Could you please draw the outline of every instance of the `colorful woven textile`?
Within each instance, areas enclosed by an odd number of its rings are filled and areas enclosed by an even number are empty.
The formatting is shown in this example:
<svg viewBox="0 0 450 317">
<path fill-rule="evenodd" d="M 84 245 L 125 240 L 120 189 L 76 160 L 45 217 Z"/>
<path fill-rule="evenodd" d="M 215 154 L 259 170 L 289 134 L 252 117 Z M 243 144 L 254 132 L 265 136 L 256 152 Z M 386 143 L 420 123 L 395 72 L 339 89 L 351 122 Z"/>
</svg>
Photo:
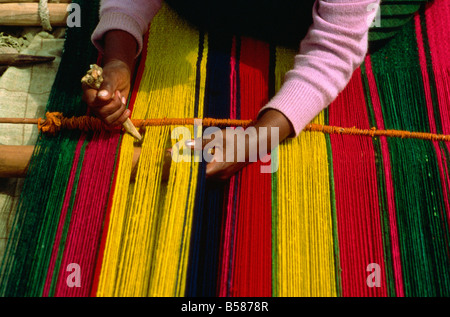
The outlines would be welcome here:
<svg viewBox="0 0 450 317">
<path fill-rule="evenodd" d="M 36 146 L 1 267 L 0 292 L 2 296 L 369 296 L 450 296 L 450 210 L 449 143 L 435 141 L 304 132 L 297 138 L 286 140 L 271 154 L 271 160 L 251 164 L 225 183 L 212 183 L 205 180 L 205 161 L 198 161 L 198 153 L 188 154 L 190 159 L 172 164 L 168 181 L 161 182 L 165 148 L 187 136 L 175 135 L 176 126 L 147 127 L 142 144 L 135 144 L 131 136 L 117 133 L 64 131 L 53 137 L 41 135 Z M 198 117 L 252 119 L 282 84 L 284 73 L 291 68 L 295 51 L 246 37 L 217 35 L 193 28 L 165 5 L 153 21 L 146 40 L 147 46 L 138 65 L 129 102 L 133 118 Z M 333 104 L 316 118 L 313 122 L 345 127 L 391 129 L 450 134 L 449 38 L 447 32 L 450 9 L 450 1 L 436 0 L 421 7 L 383 47 L 371 53 Z M 78 1 L 82 7 L 83 28 L 68 29 L 64 55 L 47 108 L 69 116 L 86 114 L 81 101 L 81 88 L 77 83 L 97 56 L 89 41 L 98 8 L 94 1 Z M 141 149 L 137 170 L 131 171 L 134 149 L 137 145 Z M 261 167 L 273 166 L 273 173 L 260 173 Z M 191 137 L 202 132 L 189 126 Z M 132 171 L 136 176 L 130 183 Z"/>
</svg>

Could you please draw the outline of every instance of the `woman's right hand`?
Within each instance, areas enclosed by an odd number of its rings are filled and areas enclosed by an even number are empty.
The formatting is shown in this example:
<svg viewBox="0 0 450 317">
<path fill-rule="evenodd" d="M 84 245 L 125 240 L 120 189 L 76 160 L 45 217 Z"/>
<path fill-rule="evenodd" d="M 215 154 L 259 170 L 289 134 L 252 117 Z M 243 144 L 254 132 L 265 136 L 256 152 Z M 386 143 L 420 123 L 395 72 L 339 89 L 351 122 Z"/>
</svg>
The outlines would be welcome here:
<svg viewBox="0 0 450 317">
<path fill-rule="evenodd" d="M 117 59 L 115 60 L 109 60 L 103 67 L 103 82 L 98 90 L 83 83 L 83 99 L 94 114 L 109 126 L 114 126 L 123 124 L 130 115 L 130 110 L 126 109 L 127 97 L 130 90 L 131 71 L 128 65 L 122 61 Z"/>
</svg>

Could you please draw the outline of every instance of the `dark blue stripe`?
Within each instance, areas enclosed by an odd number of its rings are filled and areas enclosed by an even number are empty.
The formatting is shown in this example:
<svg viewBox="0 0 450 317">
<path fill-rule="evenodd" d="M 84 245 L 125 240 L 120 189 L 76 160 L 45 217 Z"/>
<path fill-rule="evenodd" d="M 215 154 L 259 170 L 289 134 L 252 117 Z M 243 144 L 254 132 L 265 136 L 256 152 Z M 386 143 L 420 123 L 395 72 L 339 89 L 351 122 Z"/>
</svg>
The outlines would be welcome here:
<svg viewBox="0 0 450 317">
<path fill-rule="evenodd" d="M 217 288 L 219 256 L 221 238 L 220 231 L 222 219 L 224 193 L 227 183 L 214 183 L 206 181 L 205 174 L 206 165 L 203 161 L 200 165 L 193 221 L 191 247 L 189 261 L 186 295 L 191 297 L 200 296 L 217 296 Z M 230 114 L 230 56 L 232 39 L 228 36 L 219 36 L 215 34 L 208 34 L 208 51 L 205 98 L 204 103 L 204 117 L 229 118 Z"/>
</svg>

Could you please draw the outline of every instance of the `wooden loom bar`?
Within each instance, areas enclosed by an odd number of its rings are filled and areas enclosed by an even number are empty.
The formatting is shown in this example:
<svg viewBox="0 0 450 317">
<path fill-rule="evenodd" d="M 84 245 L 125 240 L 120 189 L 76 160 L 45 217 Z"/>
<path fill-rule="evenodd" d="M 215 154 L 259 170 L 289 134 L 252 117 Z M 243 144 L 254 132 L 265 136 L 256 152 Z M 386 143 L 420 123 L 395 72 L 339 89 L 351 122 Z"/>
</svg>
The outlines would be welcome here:
<svg viewBox="0 0 450 317">
<path fill-rule="evenodd" d="M 0 123 L 7 124 L 36 124 L 37 126 L 39 119 L 35 118 L 0 118 Z"/>
<path fill-rule="evenodd" d="M 22 145 L 0 145 L 0 178 L 22 178 L 26 176 L 32 155 L 34 151 L 34 146 Z M 167 150 L 165 154 L 163 167 L 162 178 L 163 181 L 168 181 L 171 163 L 171 152 Z M 136 175 L 141 148 L 135 146 L 132 161 L 132 167 L 131 180 L 134 180 Z"/>
<path fill-rule="evenodd" d="M 0 145 L 0 178 L 21 177 L 25 177 L 34 148 L 34 146 L 18 146 Z"/>
<path fill-rule="evenodd" d="M 56 58 L 53 56 L 39 56 L 35 55 L 17 54 L 0 54 L 0 64 L 1 66 L 5 65 L 10 66 L 22 66 L 48 62 L 52 61 Z"/>
<path fill-rule="evenodd" d="M 2 2 L 0 5 L 0 25 L 7 26 L 41 26 L 41 20 L 38 11 L 38 3 L 27 3 L 23 2 L 17 3 L 6 3 Z M 51 26 L 66 26 L 66 19 L 68 15 L 67 9 L 69 4 L 67 3 L 49 3 L 48 6 Z"/>
</svg>

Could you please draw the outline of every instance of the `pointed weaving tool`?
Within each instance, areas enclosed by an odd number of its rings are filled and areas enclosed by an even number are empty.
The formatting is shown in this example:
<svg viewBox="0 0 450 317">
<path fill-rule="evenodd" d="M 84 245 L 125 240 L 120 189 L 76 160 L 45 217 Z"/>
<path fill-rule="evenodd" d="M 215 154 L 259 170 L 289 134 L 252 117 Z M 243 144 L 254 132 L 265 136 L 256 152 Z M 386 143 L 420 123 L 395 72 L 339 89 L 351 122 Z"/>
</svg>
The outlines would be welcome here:
<svg viewBox="0 0 450 317">
<path fill-rule="evenodd" d="M 86 84 L 91 87 L 98 90 L 100 87 L 103 80 L 102 73 L 103 71 L 101 67 L 95 64 L 92 64 L 86 75 L 81 79 L 81 82 Z M 142 140 L 142 137 L 133 124 L 130 118 L 126 118 L 128 119 L 123 123 L 123 129 L 131 135 L 140 141 Z"/>
<path fill-rule="evenodd" d="M 0 65 L 3 66 L 24 66 L 31 65 L 48 62 L 52 61 L 56 58 L 53 56 L 40 56 L 36 55 L 16 54 L 0 54 Z"/>
</svg>

